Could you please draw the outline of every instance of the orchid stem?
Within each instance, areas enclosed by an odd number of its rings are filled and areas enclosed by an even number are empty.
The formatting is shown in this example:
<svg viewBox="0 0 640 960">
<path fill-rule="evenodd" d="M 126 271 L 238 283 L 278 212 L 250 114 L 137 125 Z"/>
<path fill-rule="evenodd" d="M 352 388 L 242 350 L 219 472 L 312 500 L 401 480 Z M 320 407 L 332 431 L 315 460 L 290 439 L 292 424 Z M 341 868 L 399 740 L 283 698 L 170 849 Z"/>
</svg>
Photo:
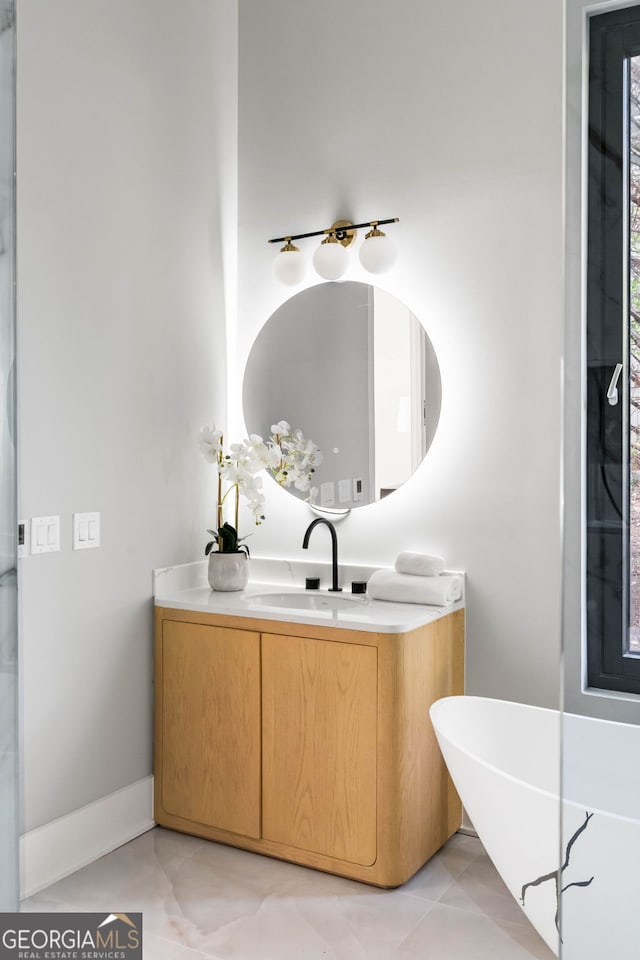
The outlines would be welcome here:
<svg viewBox="0 0 640 960">
<path fill-rule="evenodd" d="M 217 496 L 217 526 L 219 530 L 223 524 L 223 508 L 222 485 L 222 479 L 220 471 L 218 469 Z M 222 453 L 223 443 L 223 438 L 221 434 L 219 443 L 218 458 L 218 462 L 219 468 L 222 464 L 223 452 Z"/>
</svg>

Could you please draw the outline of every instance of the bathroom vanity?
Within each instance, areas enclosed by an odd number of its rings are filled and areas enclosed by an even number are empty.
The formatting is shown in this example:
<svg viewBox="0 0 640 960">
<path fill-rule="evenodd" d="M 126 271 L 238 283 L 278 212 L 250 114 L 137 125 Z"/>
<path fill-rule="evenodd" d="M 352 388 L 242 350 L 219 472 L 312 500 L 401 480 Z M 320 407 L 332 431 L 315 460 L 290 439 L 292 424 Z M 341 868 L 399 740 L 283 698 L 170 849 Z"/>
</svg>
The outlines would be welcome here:
<svg viewBox="0 0 640 960">
<path fill-rule="evenodd" d="M 155 590 L 155 820 L 163 826 L 382 886 L 397 886 L 413 875 L 461 825 L 461 807 L 439 751 L 428 713 L 432 701 L 463 692 L 464 610 L 372 601 L 320 593 L 312 598 L 298 587 L 254 583 L 238 594 L 213 594 L 207 585 L 187 586 L 184 573 L 172 578 L 170 569 Z"/>
</svg>

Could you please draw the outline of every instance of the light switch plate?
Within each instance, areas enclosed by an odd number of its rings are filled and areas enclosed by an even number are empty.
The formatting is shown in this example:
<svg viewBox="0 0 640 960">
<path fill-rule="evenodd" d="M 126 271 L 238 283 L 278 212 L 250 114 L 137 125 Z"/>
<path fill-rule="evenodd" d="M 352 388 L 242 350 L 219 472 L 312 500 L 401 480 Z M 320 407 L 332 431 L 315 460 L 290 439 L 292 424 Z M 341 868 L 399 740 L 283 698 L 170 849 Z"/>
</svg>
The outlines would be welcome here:
<svg viewBox="0 0 640 960">
<path fill-rule="evenodd" d="M 39 517 L 31 518 L 31 555 L 38 554 L 56 552 L 60 550 L 60 515 L 55 516 Z"/>
<path fill-rule="evenodd" d="M 333 506 L 335 503 L 335 485 L 333 481 L 330 481 L 320 484 L 320 506 Z"/>
<path fill-rule="evenodd" d="M 73 539 L 72 541 L 74 550 L 96 548 L 100 546 L 100 512 L 89 512 L 85 513 L 73 513 Z"/>
<path fill-rule="evenodd" d="M 346 503 L 350 501 L 351 497 L 351 479 L 343 479 L 339 481 L 338 489 L 339 487 L 339 503 Z"/>
</svg>

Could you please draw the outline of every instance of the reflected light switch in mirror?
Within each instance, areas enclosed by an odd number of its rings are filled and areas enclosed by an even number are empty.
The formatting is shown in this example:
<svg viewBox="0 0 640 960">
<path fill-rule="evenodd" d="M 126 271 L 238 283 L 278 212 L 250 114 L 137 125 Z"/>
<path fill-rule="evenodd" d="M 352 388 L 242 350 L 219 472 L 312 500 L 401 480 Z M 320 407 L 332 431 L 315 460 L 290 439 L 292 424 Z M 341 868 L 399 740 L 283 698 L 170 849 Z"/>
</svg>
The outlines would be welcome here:
<svg viewBox="0 0 640 960">
<path fill-rule="evenodd" d="M 75 513 L 73 516 L 73 550 L 95 548 L 100 546 L 100 512 L 91 512 L 89 513 Z"/>
<path fill-rule="evenodd" d="M 320 484 L 320 506 L 331 506 L 335 504 L 335 485 L 333 481 L 331 481 Z"/>
<path fill-rule="evenodd" d="M 339 503 L 346 503 L 350 501 L 351 497 L 351 479 L 343 479 L 339 481 Z"/>
</svg>

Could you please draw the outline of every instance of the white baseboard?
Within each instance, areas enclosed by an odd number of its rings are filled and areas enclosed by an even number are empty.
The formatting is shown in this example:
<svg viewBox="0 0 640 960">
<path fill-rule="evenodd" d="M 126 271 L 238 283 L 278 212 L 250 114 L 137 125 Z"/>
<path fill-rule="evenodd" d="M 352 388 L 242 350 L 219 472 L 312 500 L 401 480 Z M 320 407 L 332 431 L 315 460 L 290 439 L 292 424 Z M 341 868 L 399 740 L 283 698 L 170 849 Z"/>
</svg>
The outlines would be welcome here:
<svg viewBox="0 0 640 960">
<path fill-rule="evenodd" d="M 153 828 L 153 777 L 149 776 L 73 812 L 29 832 L 21 837 L 21 899 L 29 897 L 147 831 Z"/>
<path fill-rule="evenodd" d="M 456 833 L 460 834 L 473 837 L 479 839 L 477 832 L 472 828 L 466 828 L 465 826 L 461 826 Z"/>
<path fill-rule="evenodd" d="M 461 826 L 458 832 L 468 835 L 477 837 L 478 835 L 471 820 L 470 819 L 467 812 L 463 806 L 462 815 L 462 821 Z"/>
</svg>

